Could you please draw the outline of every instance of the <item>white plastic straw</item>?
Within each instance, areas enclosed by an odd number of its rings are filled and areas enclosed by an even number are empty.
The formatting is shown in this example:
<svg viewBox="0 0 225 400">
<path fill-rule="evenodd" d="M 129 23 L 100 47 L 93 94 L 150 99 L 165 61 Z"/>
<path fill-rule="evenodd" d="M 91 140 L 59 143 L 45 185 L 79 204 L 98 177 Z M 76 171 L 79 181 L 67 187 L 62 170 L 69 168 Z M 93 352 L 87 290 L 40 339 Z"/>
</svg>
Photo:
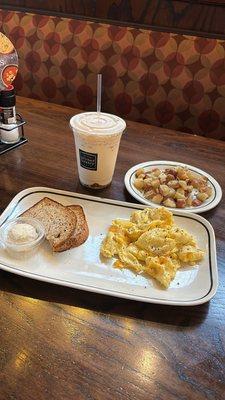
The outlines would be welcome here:
<svg viewBox="0 0 225 400">
<path fill-rule="evenodd" d="M 101 101 L 102 85 L 102 74 L 98 74 L 97 77 L 97 112 L 100 113 L 101 111 Z"/>
</svg>

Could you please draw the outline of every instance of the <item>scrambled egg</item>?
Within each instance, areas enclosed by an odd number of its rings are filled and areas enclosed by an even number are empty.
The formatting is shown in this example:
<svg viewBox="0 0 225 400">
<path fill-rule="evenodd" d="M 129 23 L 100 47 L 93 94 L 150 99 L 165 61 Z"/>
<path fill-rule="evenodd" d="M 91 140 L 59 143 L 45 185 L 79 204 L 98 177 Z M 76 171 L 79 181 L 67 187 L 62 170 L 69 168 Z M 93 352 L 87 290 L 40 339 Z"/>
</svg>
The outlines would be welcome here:
<svg viewBox="0 0 225 400">
<path fill-rule="evenodd" d="M 162 207 L 155 209 L 147 208 L 143 210 L 133 212 L 129 220 L 125 220 L 119 219 L 113 220 L 108 233 L 101 246 L 101 255 L 108 258 L 115 257 L 118 259 L 114 262 L 114 266 L 121 269 L 126 268 L 132 269 L 135 273 L 144 273 L 156 279 L 164 288 L 168 288 L 171 282 L 174 278 L 178 269 L 183 265 L 192 265 L 203 259 L 204 252 L 198 248 L 195 239 L 186 231 L 176 226 L 174 222 L 172 213 L 166 209 Z"/>
</svg>

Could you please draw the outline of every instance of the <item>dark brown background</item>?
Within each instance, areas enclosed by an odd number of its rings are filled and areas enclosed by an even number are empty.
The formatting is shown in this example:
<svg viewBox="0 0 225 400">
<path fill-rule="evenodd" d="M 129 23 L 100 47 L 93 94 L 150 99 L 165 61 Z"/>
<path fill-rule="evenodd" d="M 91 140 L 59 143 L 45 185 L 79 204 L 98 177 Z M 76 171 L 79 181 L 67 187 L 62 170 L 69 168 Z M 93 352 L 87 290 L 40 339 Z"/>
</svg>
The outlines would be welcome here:
<svg viewBox="0 0 225 400">
<path fill-rule="evenodd" d="M 225 38 L 225 0 L 176 0 L 96 0 L 18 0 L 1 0 L 0 8 L 28 11 L 40 13 L 47 13 L 65 16 L 92 19 L 122 24 L 132 25 L 162 30 L 192 34 L 204 36 Z"/>
</svg>

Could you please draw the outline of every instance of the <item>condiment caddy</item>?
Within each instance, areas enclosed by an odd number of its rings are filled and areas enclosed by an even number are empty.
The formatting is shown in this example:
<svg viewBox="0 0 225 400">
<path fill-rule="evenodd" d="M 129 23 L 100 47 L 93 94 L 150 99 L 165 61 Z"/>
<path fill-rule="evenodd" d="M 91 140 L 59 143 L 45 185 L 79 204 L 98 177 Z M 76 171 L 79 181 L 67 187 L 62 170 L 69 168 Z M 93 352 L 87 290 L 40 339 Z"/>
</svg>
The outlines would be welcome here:
<svg viewBox="0 0 225 400">
<path fill-rule="evenodd" d="M 23 127 L 26 122 L 25 122 L 20 114 L 16 113 L 16 109 L 15 106 L 16 102 L 16 98 L 13 85 L 7 88 L 8 89 L 0 91 L 0 155 L 6 152 L 27 142 L 27 140 L 24 136 L 24 129 Z"/>
</svg>

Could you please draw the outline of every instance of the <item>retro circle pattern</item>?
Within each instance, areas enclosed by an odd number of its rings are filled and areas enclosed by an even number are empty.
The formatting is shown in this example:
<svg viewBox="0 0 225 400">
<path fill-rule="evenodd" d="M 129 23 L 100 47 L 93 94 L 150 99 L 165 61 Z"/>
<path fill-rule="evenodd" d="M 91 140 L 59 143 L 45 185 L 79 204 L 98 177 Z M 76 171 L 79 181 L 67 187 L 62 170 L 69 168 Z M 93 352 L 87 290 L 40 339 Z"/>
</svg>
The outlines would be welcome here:
<svg viewBox="0 0 225 400">
<path fill-rule="evenodd" d="M 212 39 L 123 27 L 92 22 L 26 13 L 0 10 L 0 28 L 11 40 L 19 53 L 20 67 L 16 82 L 17 93 L 24 96 L 35 98 L 88 110 L 94 110 L 96 106 L 96 73 L 103 73 L 103 86 L 102 107 L 105 112 L 115 113 L 125 118 L 192 133 L 225 139 L 225 41 Z"/>
</svg>

